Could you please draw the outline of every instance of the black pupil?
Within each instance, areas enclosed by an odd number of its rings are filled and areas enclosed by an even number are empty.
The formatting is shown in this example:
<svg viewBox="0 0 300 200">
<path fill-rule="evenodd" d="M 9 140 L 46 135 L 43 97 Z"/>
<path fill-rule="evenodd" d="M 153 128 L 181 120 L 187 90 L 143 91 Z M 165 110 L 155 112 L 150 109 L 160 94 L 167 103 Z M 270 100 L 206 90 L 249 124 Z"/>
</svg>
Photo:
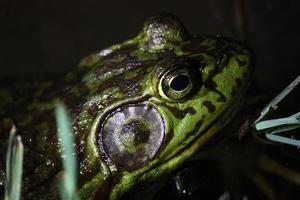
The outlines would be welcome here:
<svg viewBox="0 0 300 200">
<path fill-rule="evenodd" d="M 170 84 L 171 89 L 175 90 L 176 91 L 181 91 L 185 89 L 186 89 L 189 84 L 190 80 L 188 76 L 186 75 L 178 75 L 174 78 L 173 79 Z"/>
</svg>

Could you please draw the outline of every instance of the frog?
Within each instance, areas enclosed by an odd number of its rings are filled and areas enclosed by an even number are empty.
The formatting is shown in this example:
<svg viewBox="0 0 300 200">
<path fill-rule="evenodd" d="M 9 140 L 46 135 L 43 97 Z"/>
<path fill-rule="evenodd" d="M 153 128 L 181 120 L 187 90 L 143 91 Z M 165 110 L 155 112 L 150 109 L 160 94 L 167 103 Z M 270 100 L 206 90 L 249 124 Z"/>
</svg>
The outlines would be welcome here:
<svg viewBox="0 0 300 200">
<path fill-rule="evenodd" d="M 179 18 L 171 14 L 160 14 L 146 20 L 140 32 L 132 38 L 91 54 L 81 60 L 76 70 L 52 79 L 34 79 L 11 85 L 4 83 L 7 87 L 0 90 L 0 164 L 0 181 L 5 180 L 5 156 L 9 129 L 14 125 L 24 144 L 24 170 L 22 192 L 23 199 L 59 199 L 58 185 L 62 178 L 61 150 L 59 146 L 54 110 L 58 102 L 62 102 L 68 107 L 78 164 L 78 195 L 80 199 L 130 199 L 151 198 L 165 181 L 166 177 L 186 161 L 225 126 L 237 112 L 245 100 L 245 94 L 252 80 L 254 68 L 252 51 L 247 45 L 222 36 L 196 35 L 190 34 Z"/>
</svg>

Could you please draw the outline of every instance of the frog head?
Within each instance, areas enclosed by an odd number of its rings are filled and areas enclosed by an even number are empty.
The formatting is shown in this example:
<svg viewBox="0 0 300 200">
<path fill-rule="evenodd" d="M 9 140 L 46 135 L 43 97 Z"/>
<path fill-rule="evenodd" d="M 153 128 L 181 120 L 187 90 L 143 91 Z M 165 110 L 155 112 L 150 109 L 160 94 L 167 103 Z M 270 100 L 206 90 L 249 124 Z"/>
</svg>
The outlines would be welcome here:
<svg viewBox="0 0 300 200">
<path fill-rule="evenodd" d="M 58 98 L 64 102 L 69 109 L 71 117 L 79 168 L 79 195 L 81 199 L 106 198 L 115 199 L 130 194 L 138 195 L 138 192 L 127 192 L 132 190 L 136 191 L 140 188 L 154 189 L 162 180 L 201 147 L 227 123 L 240 105 L 243 95 L 249 84 L 253 70 L 251 55 L 246 47 L 239 43 L 222 37 L 200 36 L 192 36 L 175 16 L 164 14 L 147 20 L 139 34 L 134 38 L 89 55 L 80 62 L 78 69 L 58 81 L 31 82 L 17 86 L 18 92 L 0 93 L 10 97 L 10 101 L 1 101 L 1 117 L 11 118 L 21 135 L 25 147 L 23 191 L 28 199 L 53 199 L 57 193 L 56 186 L 61 177 L 61 156 L 56 135 L 57 130 L 53 109 Z M 7 134 L 1 134 L 0 147 L 0 181 L 4 178 L 3 160 Z"/>
<path fill-rule="evenodd" d="M 132 39 L 108 48 L 84 58 L 80 63 L 79 70 L 82 75 L 82 82 L 87 91 L 84 103 L 80 104 L 76 125 L 84 142 L 81 151 L 84 159 L 80 161 L 80 171 L 85 180 L 81 185 L 80 193 L 82 197 L 107 195 L 113 199 L 123 195 L 133 187 L 149 183 L 169 173 L 185 161 L 228 122 L 237 109 L 244 92 L 249 84 L 253 69 L 251 55 L 246 47 L 240 43 L 217 36 L 194 36 L 190 34 L 179 20 L 174 15 L 161 15 L 146 20 L 142 31 Z"/>
</svg>

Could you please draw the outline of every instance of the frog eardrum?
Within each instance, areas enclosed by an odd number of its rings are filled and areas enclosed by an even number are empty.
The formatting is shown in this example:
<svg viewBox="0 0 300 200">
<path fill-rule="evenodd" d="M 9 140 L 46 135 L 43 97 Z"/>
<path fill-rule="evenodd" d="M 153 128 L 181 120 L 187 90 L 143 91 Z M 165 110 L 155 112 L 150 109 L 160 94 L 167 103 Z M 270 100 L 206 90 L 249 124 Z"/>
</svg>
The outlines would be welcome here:
<svg viewBox="0 0 300 200">
<path fill-rule="evenodd" d="M 99 144 L 104 147 L 105 152 L 117 165 L 129 170 L 133 170 L 143 166 L 151 159 L 155 156 L 161 145 L 164 137 L 165 131 L 164 122 L 161 115 L 159 113 L 152 105 L 146 104 L 137 104 L 133 105 L 127 105 L 116 110 L 107 116 L 102 125 L 100 131 L 100 137 Z"/>
</svg>

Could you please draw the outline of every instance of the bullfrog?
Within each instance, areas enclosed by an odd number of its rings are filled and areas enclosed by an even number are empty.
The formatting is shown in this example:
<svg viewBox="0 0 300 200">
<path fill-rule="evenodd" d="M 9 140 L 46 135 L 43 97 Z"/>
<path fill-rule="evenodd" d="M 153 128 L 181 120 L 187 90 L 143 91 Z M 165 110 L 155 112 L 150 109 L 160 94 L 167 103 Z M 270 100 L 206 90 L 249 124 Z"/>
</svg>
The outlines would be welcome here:
<svg viewBox="0 0 300 200">
<path fill-rule="evenodd" d="M 23 183 L 22 192 L 24 199 L 59 199 L 57 186 L 62 176 L 61 156 L 54 113 L 55 106 L 58 101 L 65 104 L 70 114 L 75 141 L 74 145 L 78 159 L 79 179 L 79 187 L 78 192 L 80 199 L 109 199 L 132 198 L 151 198 L 157 189 L 162 186 L 166 177 L 188 159 L 225 126 L 235 114 L 244 100 L 244 95 L 250 83 L 253 72 L 253 61 L 251 52 L 244 44 L 219 36 L 200 36 L 190 34 L 177 17 L 170 14 L 163 14 L 147 19 L 142 29 L 136 37 L 91 54 L 81 60 L 77 69 L 60 78 L 24 81 L 9 85 L 5 81 L 1 86 L 8 86 L 0 91 L 0 180 L 3 184 L 5 173 L 4 164 L 9 130 L 14 124 L 25 146 Z"/>
</svg>

